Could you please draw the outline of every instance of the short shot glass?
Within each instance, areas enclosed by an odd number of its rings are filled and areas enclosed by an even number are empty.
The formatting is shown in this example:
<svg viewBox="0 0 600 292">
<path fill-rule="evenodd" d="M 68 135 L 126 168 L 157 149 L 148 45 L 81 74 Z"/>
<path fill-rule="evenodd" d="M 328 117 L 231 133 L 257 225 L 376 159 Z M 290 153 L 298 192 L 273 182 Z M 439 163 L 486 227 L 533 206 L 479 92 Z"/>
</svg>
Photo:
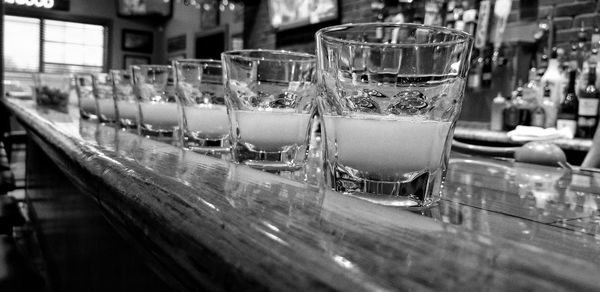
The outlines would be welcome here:
<svg viewBox="0 0 600 292">
<path fill-rule="evenodd" d="M 93 89 L 93 79 L 92 74 L 83 73 L 75 75 L 76 92 L 78 97 L 78 100 L 80 115 L 83 119 L 97 119 L 97 102 L 94 96 Z"/>
<path fill-rule="evenodd" d="M 179 125 L 179 112 L 176 98 L 168 92 L 168 81 L 172 67 L 169 65 L 136 65 L 132 67 L 134 86 L 134 94 L 136 95 L 139 108 L 138 131 L 140 135 L 154 138 L 158 140 L 173 142 L 173 136 Z"/>
<path fill-rule="evenodd" d="M 93 83 L 93 92 L 97 102 L 97 115 L 99 122 L 104 123 L 115 123 L 117 118 L 116 115 L 114 99 L 113 94 L 113 88 L 112 75 L 108 73 L 96 73 L 92 75 Z"/>
<path fill-rule="evenodd" d="M 68 111 L 69 94 L 71 86 L 72 74 L 56 73 L 33 73 L 34 88 L 33 89 L 34 99 L 38 105 L 52 108 L 64 112 Z"/>
<path fill-rule="evenodd" d="M 222 69 L 221 61 L 193 59 L 182 59 L 173 61 L 173 67 L 175 71 L 176 89 L 177 98 L 181 108 L 182 117 L 180 121 L 181 135 L 181 143 L 184 148 L 201 153 L 213 153 L 229 151 L 228 137 L 229 133 L 229 121 L 224 100 Z"/>
<path fill-rule="evenodd" d="M 316 93 L 315 74 L 315 55 L 286 51 L 264 50 L 240 50 L 222 53 L 225 90 L 225 98 L 230 120 L 230 128 L 231 154 L 234 162 L 262 170 L 275 172 L 286 171 L 294 172 L 302 169 L 306 162 L 311 119 L 316 110 L 314 99 Z"/>
<path fill-rule="evenodd" d="M 322 131 L 326 179 L 329 186 L 336 190 L 379 204 L 417 209 L 429 206 L 441 199 L 443 186 L 455 124 L 460 113 L 473 38 L 464 32 L 450 29 L 411 24 L 366 23 L 335 26 L 322 29 L 316 33 L 318 64 L 318 90 L 317 101 L 322 120 Z"/>
<path fill-rule="evenodd" d="M 139 109 L 137 98 L 134 94 L 133 89 L 133 80 L 131 70 L 126 70 L 116 69 L 110 71 L 113 84 L 113 96 L 115 105 L 117 124 L 122 130 L 133 130 L 137 128 Z"/>
</svg>

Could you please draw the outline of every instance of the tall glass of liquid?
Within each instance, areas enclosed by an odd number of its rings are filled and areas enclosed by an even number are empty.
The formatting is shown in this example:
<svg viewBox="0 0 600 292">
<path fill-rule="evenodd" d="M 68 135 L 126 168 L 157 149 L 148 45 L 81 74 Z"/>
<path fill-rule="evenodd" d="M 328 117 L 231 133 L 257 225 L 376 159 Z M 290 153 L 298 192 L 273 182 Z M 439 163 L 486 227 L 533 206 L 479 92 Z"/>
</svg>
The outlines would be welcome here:
<svg viewBox="0 0 600 292">
<path fill-rule="evenodd" d="M 285 51 L 263 50 L 240 50 L 222 53 L 225 90 L 225 98 L 230 120 L 231 154 L 234 162 L 267 171 L 279 172 L 284 171 L 293 173 L 302 170 L 306 162 L 311 118 L 315 111 L 314 98 L 317 90 L 314 82 L 315 72 L 315 55 Z"/>
<path fill-rule="evenodd" d="M 178 128 L 178 121 L 179 115 L 177 102 L 175 96 L 168 93 L 167 84 L 171 69 L 170 65 L 136 65 L 132 67 L 134 86 L 134 94 L 136 95 L 139 108 L 138 130 L 140 135 L 168 142 L 173 142 L 173 134 Z"/>
<path fill-rule="evenodd" d="M 429 206 L 439 200 L 441 196 L 455 124 L 461 108 L 473 37 L 463 32 L 445 28 L 411 24 L 367 23 L 335 26 L 319 30 L 316 35 L 318 62 L 317 76 L 318 90 L 317 101 L 323 122 L 322 127 L 325 171 L 328 185 L 338 191 L 373 202 L 385 205 L 419 209 Z"/>
</svg>

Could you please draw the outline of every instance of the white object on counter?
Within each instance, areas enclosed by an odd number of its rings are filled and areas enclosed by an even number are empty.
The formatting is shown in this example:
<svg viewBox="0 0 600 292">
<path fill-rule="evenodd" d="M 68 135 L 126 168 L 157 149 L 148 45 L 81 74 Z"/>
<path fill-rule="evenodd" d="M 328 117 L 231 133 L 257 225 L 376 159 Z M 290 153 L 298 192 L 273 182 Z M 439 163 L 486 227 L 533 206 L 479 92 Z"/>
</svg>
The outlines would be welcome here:
<svg viewBox="0 0 600 292">
<path fill-rule="evenodd" d="M 573 139 L 573 133 L 567 129 L 562 129 L 558 130 L 555 128 L 546 128 L 527 126 L 522 126 L 520 125 L 516 127 L 516 129 L 511 131 L 506 134 L 513 141 L 538 141 L 542 140 L 563 139 Z"/>
</svg>

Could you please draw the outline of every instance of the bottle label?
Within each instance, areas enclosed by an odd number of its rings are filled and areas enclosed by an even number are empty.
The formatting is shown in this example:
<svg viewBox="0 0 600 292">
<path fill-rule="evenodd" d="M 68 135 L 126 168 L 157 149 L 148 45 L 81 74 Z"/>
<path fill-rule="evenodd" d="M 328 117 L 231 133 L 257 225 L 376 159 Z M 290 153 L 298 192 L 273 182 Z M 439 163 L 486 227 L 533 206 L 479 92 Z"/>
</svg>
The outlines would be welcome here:
<svg viewBox="0 0 600 292">
<path fill-rule="evenodd" d="M 486 72 L 482 74 L 482 79 L 485 80 L 491 80 L 492 78 L 492 73 L 488 72 Z"/>
<path fill-rule="evenodd" d="M 569 130 L 572 134 L 575 134 L 577 126 L 577 122 L 574 120 L 561 119 L 557 119 L 556 126 L 557 129 L 560 130 L 565 128 Z"/>
<path fill-rule="evenodd" d="M 591 98 L 580 98 L 579 100 L 578 113 L 579 115 L 586 116 L 592 116 L 594 117 L 598 115 L 598 113 L 599 99 Z"/>
</svg>

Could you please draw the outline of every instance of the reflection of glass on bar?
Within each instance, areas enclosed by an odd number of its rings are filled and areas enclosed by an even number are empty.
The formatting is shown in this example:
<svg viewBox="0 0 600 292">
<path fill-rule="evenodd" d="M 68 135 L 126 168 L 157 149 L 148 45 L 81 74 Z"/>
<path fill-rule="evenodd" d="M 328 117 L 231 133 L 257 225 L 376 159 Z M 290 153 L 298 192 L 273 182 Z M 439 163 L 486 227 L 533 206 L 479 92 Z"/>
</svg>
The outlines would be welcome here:
<svg viewBox="0 0 600 292">
<path fill-rule="evenodd" d="M 471 46 L 471 38 L 465 33 L 448 29 L 414 25 L 374 24 L 355 24 L 327 28 L 317 32 L 319 98 L 318 103 L 323 122 L 325 165 L 328 182 L 334 189 L 374 202 L 386 205 L 419 208 L 430 205 L 440 199 L 454 125 L 460 112 Z"/>
<path fill-rule="evenodd" d="M 176 90 L 179 103 L 182 109 L 181 127 L 182 133 L 181 138 L 183 147 L 199 152 L 207 153 L 216 151 L 220 152 L 229 151 L 227 138 L 229 133 L 229 122 L 223 96 L 222 68 L 221 61 L 185 59 L 173 61 L 176 79 Z"/>
<path fill-rule="evenodd" d="M 174 132 L 178 126 L 178 107 L 174 96 L 169 94 L 167 86 L 171 68 L 169 65 L 136 65 L 132 67 L 134 86 L 134 92 L 137 98 L 139 105 L 139 111 L 138 130 L 140 134 L 144 136 L 167 140 L 172 140 Z"/>
</svg>

